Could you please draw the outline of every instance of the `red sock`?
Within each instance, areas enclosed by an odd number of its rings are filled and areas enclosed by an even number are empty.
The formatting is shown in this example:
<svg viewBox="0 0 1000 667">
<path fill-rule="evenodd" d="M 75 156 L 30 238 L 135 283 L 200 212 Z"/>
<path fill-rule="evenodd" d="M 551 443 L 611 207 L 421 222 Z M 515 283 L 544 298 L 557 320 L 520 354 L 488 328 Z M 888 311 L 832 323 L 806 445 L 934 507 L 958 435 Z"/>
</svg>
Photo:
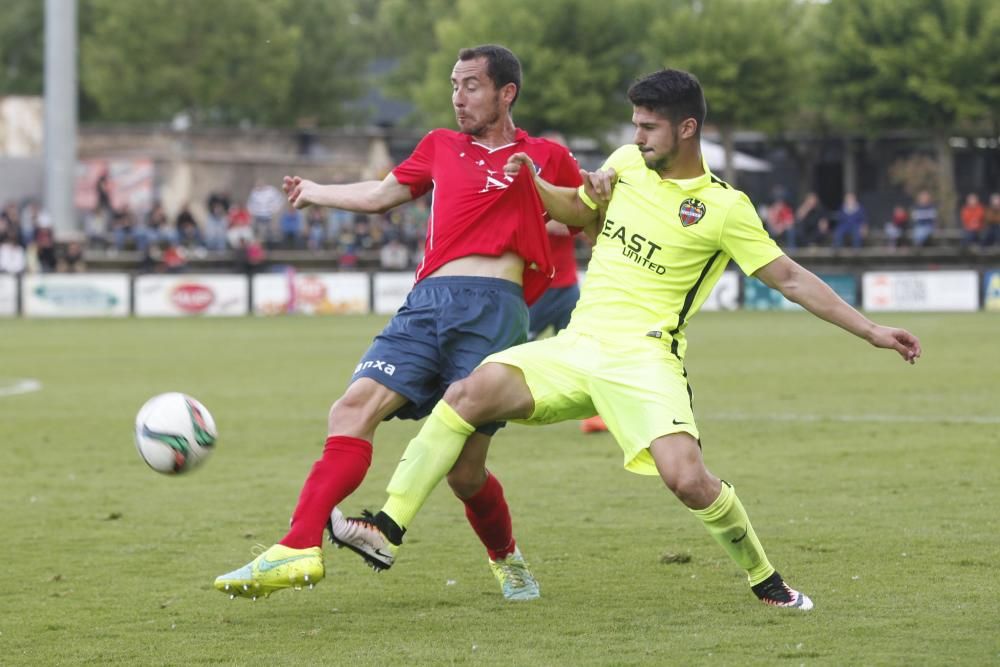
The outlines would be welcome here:
<svg viewBox="0 0 1000 667">
<path fill-rule="evenodd" d="M 321 545 L 324 530 L 333 507 L 353 492 L 362 482 L 371 463 L 372 445 L 366 440 L 340 435 L 327 437 L 322 458 L 315 463 L 304 485 L 292 518 L 292 525 L 286 536 L 280 540 L 281 544 L 291 548 L 302 549 Z"/>
<path fill-rule="evenodd" d="M 516 547 L 512 532 L 512 526 L 510 512 L 504 497 L 502 485 L 495 476 L 487 471 L 487 480 L 481 489 L 470 498 L 464 499 L 466 515 L 473 528 L 486 548 L 491 559 L 498 560 L 512 553 Z"/>
</svg>

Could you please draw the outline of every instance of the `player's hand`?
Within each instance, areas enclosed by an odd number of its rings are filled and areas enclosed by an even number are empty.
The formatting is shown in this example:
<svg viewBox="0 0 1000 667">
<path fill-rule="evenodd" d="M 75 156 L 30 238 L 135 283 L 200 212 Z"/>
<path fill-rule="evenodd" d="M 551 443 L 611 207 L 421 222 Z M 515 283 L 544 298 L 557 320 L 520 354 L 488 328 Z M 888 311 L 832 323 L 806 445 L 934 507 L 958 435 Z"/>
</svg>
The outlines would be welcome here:
<svg viewBox="0 0 1000 667">
<path fill-rule="evenodd" d="M 584 190 L 588 197 L 602 209 L 608 206 L 614 188 L 617 181 L 617 174 L 614 169 L 600 170 L 593 172 L 588 172 L 581 169 L 580 172 L 583 182 Z"/>
<path fill-rule="evenodd" d="M 302 181 L 301 177 L 295 176 L 284 176 L 283 179 L 282 188 L 287 197 L 298 184 Z"/>
<path fill-rule="evenodd" d="M 921 356 L 922 350 L 920 343 L 916 336 L 903 329 L 875 325 L 868 337 L 870 343 L 879 348 L 896 350 L 905 361 L 912 364 Z"/>
<path fill-rule="evenodd" d="M 515 179 L 520 172 L 522 168 L 528 169 L 530 174 L 535 175 L 537 171 L 531 158 L 525 152 L 519 152 L 510 156 L 504 167 L 505 175 L 511 180 Z"/>
<path fill-rule="evenodd" d="M 283 184 L 283 188 L 287 195 L 288 201 L 295 209 L 303 209 L 317 202 L 318 190 L 320 186 L 312 181 L 296 177 L 285 177 Z"/>
</svg>

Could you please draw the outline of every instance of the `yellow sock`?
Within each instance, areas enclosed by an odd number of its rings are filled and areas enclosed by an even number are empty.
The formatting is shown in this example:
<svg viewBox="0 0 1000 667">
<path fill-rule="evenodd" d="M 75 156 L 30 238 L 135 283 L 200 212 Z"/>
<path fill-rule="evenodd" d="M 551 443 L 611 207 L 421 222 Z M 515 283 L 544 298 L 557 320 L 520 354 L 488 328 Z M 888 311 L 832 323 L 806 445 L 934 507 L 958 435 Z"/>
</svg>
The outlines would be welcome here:
<svg viewBox="0 0 1000 667">
<path fill-rule="evenodd" d="M 769 562 L 749 520 L 747 513 L 731 485 L 723 480 L 721 494 L 709 507 L 699 510 L 691 510 L 703 523 L 712 536 L 738 565 L 747 571 L 750 585 L 755 585 L 765 580 L 774 572 L 774 568 Z"/>
<path fill-rule="evenodd" d="M 390 497 L 382 509 L 400 527 L 405 529 L 417 513 L 433 489 L 447 474 L 457 460 L 468 437 L 475 431 L 475 427 L 466 422 L 453 408 L 443 401 L 439 401 L 416 436 L 408 445 L 386 489 Z"/>
</svg>

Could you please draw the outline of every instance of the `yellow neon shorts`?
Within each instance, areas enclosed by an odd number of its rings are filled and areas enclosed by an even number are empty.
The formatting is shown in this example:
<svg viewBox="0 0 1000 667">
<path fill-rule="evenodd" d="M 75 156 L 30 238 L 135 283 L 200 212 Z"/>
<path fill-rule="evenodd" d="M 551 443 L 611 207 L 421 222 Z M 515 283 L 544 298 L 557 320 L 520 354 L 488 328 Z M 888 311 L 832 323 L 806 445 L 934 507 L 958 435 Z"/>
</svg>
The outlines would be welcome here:
<svg viewBox="0 0 1000 667">
<path fill-rule="evenodd" d="M 530 425 L 540 425 L 585 418 L 600 414 L 623 451 L 625 469 L 640 474 L 658 475 L 648 448 L 657 437 L 684 431 L 698 440 L 699 434 L 694 419 L 688 386 L 682 362 L 669 351 L 669 344 L 659 339 L 643 337 L 624 345 L 565 330 L 553 337 L 516 346 L 489 356 L 482 363 L 496 362 L 520 368 L 536 404 L 533 414 L 527 419 L 513 421 Z"/>
</svg>

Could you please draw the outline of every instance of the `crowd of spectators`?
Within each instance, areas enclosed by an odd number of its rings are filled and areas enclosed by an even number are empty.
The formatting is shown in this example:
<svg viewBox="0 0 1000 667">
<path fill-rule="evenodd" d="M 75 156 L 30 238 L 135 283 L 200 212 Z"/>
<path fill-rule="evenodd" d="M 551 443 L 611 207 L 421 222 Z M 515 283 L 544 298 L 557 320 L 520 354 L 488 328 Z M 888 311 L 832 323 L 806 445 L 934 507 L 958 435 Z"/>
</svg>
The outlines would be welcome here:
<svg viewBox="0 0 1000 667">
<path fill-rule="evenodd" d="M 187 204 L 171 216 L 159 200 L 144 211 L 134 211 L 129 205 L 113 207 L 106 178 L 102 176 L 96 183 L 96 207 L 83 215 L 84 238 L 59 248 L 53 243 L 52 225 L 35 200 L 5 204 L 0 221 L 0 273 L 72 271 L 84 270 L 84 249 L 111 258 L 137 253 L 142 271 L 184 272 L 191 258 L 232 258 L 239 269 L 254 272 L 276 251 L 318 252 L 331 259 L 332 266 L 346 267 L 372 266 L 395 270 L 413 269 L 422 257 L 428 209 L 427 199 L 417 200 L 385 214 L 357 214 L 341 210 L 312 207 L 302 211 L 292 208 L 278 188 L 263 182 L 256 183 L 243 204 L 224 192 L 212 192 L 205 203 L 206 216 L 200 221 Z"/>
<path fill-rule="evenodd" d="M 187 204 L 171 216 L 160 202 L 154 202 L 148 211 L 135 212 L 127 206 L 114 208 L 104 179 L 97 180 L 97 207 L 85 215 L 83 240 L 56 245 L 51 221 L 36 199 L 6 203 L 0 211 L 0 273 L 85 271 L 85 249 L 113 256 L 122 253 L 137 253 L 143 271 L 184 272 L 191 258 L 232 258 L 235 268 L 251 272 L 261 267 L 272 253 L 283 251 L 318 252 L 331 259 L 331 268 L 377 267 L 392 270 L 414 269 L 422 257 L 429 202 L 422 198 L 384 214 L 357 214 L 341 210 L 312 207 L 300 211 L 289 206 L 278 187 L 259 181 L 242 204 L 223 192 L 212 192 L 205 205 L 206 217 L 200 221 Z M 839 209 L 827 210 L 816 193 L 808 193 L 794 209 L 783 189 L 776 189 L 770 201 L 758 210 L 770 234 L 786 249 L 877 246 L 891 253 L 902 247 L 922 248 L 934 242 L 940 232 L 938 207 L 929 191 L 920 192 L 910 206 L 899 204 L 881 225 L 871 218 L 853 193 L 846 193 Z M 961 225 L 960 247 L 964 251 L 1000 244 L 1000 193 L 993 193 L 984 203 L 976 193 L 967 194 L 958 215 Z"/>
<path fill-rule="evenodd" d="M 891 253 L 902 247 L 920 249 L 933 244 L 944 235 L 940 225 L 939 208 L 931 193 L 925 190 L 918 193 L 911 205 L 897 204 L 888 219 L 880 224 L 872 218 L 853 192 L 846 193 L 839 208 L 832 210 L 825 208 L 816 193 L 808 193 L 794 210 L 781 188 L 775 190 L 770 202 L 759 207 L 759 213 L 771 236 L 784 248 L 790 250 L 827 247 L 837 249 L 845 247 L 858 248 L 865 246 L 881 247 Z M 966 252 L 1000 243 L 1000 193 L 993 193 L 984 205 L 977 193 L 968 193 L 959 212 L 961 226 L 960 249 Z"/>
</svg>

